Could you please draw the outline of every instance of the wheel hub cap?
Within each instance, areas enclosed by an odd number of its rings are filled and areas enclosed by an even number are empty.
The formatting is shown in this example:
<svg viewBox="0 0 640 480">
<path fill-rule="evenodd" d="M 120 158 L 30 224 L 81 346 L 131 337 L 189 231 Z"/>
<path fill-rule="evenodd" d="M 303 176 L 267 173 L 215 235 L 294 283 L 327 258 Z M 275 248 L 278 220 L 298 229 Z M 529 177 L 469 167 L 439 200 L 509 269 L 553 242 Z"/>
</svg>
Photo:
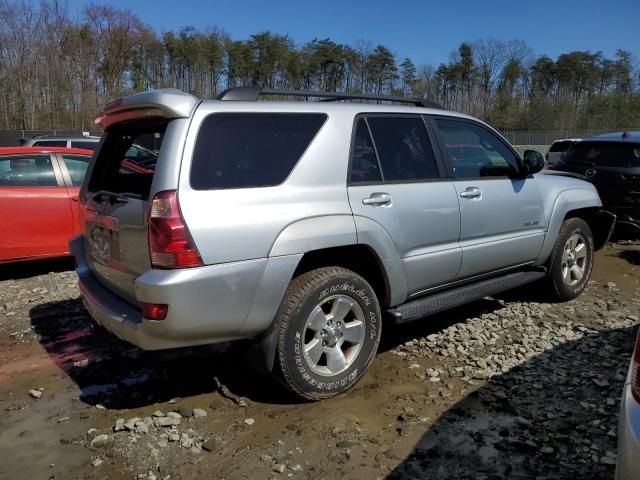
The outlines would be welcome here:
<svg viewBox="0 0 640 480">
<path fill-rule="evenodd" d="M 584 237 L 580 234 L 576 233 L 569 238 L 566 243 L 564 248 L 561 265 L 563 280 L 568 286 L 573 286 L 579 283 L 584 276 L 587 263 L 587 246 Z"/>
<path fill-rule="evenodd" d="M 323 300 L 313 309 L 306 321 L 304 329 L 304 357 L 307 364 L 314 373 L 324 376 L 336 375 L 350 367 L 356 359 L 361 350 L 365 337 L 364 312 L 358 303 L 350 297 L 345 295 L 334 295 Z"/>
</svg>

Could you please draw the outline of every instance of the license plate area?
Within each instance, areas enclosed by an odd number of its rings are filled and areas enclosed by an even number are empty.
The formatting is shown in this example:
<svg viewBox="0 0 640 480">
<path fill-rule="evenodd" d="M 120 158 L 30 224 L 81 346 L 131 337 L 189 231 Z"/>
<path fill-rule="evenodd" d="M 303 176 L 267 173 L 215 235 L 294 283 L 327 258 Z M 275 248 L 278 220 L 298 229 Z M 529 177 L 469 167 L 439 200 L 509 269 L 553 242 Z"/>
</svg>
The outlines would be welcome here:
<svg viewBox="0 0 640 480">
<path fill-rule="evenodd" d="M 99 215 L 89 225 L 89 229 L 91 241 L 90 255 L 97 262 L 104 265 L 108 265 L 112 262 L 120 263 L 119 220 L 115 217 Z"/>
</svg>

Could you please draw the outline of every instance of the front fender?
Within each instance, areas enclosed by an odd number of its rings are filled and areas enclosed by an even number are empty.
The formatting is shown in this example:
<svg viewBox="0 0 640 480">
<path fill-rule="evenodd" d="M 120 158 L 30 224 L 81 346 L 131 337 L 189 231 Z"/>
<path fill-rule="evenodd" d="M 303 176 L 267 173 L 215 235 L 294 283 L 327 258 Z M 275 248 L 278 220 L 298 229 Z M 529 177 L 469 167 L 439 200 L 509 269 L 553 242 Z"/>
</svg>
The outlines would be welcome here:
<svg viewBox="0 0 640 480">
<path fill-rule="evenodd" d="M 603 205 L 595 189 L 587 189 L 577 188 L 560 192 L 556 198 L 548 218 L 548 227 L 547 231 L 541 252 L 536 262 L 538 264 L 545 263 L 549 257 L 559 233 L 562 223 L 568 214 L 572 211 L 587 208 L 599 208 Z"/>
</svg>

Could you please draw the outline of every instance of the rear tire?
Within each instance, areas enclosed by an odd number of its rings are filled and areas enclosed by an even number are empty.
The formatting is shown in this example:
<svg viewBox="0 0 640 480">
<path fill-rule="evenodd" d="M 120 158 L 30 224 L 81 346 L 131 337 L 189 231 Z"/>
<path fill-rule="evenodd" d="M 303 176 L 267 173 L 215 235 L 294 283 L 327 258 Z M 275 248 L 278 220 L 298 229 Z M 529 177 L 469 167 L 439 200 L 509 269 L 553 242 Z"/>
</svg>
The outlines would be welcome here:
<svg viewBox="0 0 640 480">
<path fill-rule="evenodd" d="M 586 222 L 580 218 L 571 218 L 564 221 L 561 227 L 549 260 L 549 275 L 548 280 L 551 294 L 556 300 L 567 301 L 578 297 L 586 287 L 593 269 L 594 243 L 592 231 Z"/>
<path fill-rule="evenodd" d="M 381 332 L 381 311 L 375 292 L 366 280 L 354 272 L 340 267 L 326 267 L 313 270 L 294 279 L 288 287 L 278 313 L 279 327 L 276 358 L 279 379 L 289 390 L 302 399 L 317 400 L 331 397 L 348 390 L 362 377 L 370 365 L 378 348 Z"/>
</svg>

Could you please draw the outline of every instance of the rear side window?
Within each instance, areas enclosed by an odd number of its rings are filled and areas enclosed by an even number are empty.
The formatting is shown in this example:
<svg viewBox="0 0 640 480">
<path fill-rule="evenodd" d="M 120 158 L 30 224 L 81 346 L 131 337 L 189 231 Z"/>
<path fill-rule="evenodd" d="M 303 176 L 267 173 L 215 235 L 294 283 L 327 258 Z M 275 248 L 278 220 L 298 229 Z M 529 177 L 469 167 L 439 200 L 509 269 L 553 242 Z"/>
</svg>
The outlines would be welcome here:
<svg viewBox="0 0 640 480">
<path fill-rule="evenodd" d="M 97 147 L 99 144 L 98 142 L 80 141 L 72 141 L 71 144 L 71 148 L 74 148 L 90 150 L 95 151 Z"/>
<path fill-rule="evenodd" d="M 78 155 L 65 155 L 67 154 L 61 156 L 66 167 L 73 186 L 76 187 L 80 187 L 84 179 L 88 165 L 89 157 Z"/>
<path fill-rule="evenodd" d="M 305 113 L 219 113 L 208 116 L 203 122 L 198 133 L 191 168 L 190 180 L 192 188 L 199 190 L 262 187 L 278 185 L 286 179 L 326 120 L 326 114 Z"/>
<path fill-rule="evenodd" d="M 35 155 L 21 156 L 17 155 L 0 158 L 0 187 L 55 187 L 57 184 L 50 155 Z"/>
<path fill-rule="evenodd" d="M 363 184 L 380 183 L 382 180 L 378 161 L 368 127 L 364 118 L 359 118 L 356 126 L 356 130 L 351 155 L 350 184 Z"/>
<path fill-rule="evenodd" d="M 371 130 L 382 170 L 383 178 L 385 183 L 397 181 L 420 181 L 439 178 L 435 157 L 429 140 L 424 122 L 421 117 L 398 117 L 388 116 L 386 117 L 368 117 L 367 121 Z"/>
<path fill-rule="evenodd" d="M 67 141 L 65 140 L 55 140 L 53 141 L 38 141 L 33 144 L 33 146 L 50 147 L 66 147 L 67 145 Z"/>
</svg>

